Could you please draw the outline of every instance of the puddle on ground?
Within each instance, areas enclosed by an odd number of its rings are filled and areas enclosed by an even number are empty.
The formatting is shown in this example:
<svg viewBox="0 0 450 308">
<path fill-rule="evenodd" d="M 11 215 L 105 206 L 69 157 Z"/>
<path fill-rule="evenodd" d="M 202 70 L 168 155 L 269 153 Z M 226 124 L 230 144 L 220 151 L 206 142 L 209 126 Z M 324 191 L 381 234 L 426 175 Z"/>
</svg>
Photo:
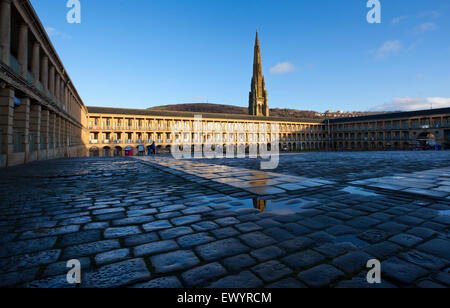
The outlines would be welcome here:
<svg viewBox="0 0 450 308">
<path fill-rule="evenodd" d="M 275 214 L 280 215 L 288 215 L 292 214 L 299 213 L 311 207 L 311 201 L 297 198 L 296 199 L 278 200 L 267 200 L 255 198 L 253 199 L 241 199 L 229 197 L 205 197 L 204 200 L 210 204 L 223 204 L 231 206 L 233 210 L 242 209 L 257 209 L 262 212 L 266 212 Z M 313 203 L 317 205 L 319 203 Z"/>
<path fill-rule="evenodd" d="M 372 197 L 379 196 L 378 194 L 377 194 L 361 188 L 352 186 L 349 186 L 345 188 L 340 191 L 346 192 L 351 194 L 355 194 L 365 196 L 374 196 Z"/>
<path fill-rule="evenodd" d="M 337 236 L 335 242 L 338 243 L 342 243 L 346 242 L 351 243 L 357 247 L 359 248 L 363 248 L 369 246 L 369 243 L 366 242 L 358 238 L 354 235 L 343 235 L 341 236 Z"/>
<path fill-rule="evenodd" d="M 438 211 L 438 214 L 441 216 L 450 216 L 450 210 L 440 210 L 442 211 Z"/>
</svg>

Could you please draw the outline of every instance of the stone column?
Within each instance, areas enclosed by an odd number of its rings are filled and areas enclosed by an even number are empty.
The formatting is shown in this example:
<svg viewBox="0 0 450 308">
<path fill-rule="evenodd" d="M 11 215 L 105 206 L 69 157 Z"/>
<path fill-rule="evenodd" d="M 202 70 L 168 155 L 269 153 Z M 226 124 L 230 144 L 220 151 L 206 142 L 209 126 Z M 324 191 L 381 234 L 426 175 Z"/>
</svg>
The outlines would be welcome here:
<svg viewBox="0 0 450 308">
<path fill-rule="evenodd" d="M 48 109 L 42 109 L 41 116 L 41 128 L 40 135 L 42 136 L 42 140 L 40 142 L 41 150 L 41 154 L 38 159 L 44 159 L 48 158 L 49 140 L 49 131 L 50 113 Z"/>
<path fill-rule="evenodd" d="M 41 60 L 41 79 L 43 87 L 44 93 L 47 94 L 48 84 L 48 57 L 45 55 L 44 55 Z"/>
<path fill-rule="evenodd" d="M 50 63 L 49 74 L 49 86 L 50 96 L 52 99 L 55 95 L 55 67 L 51 64 Z"/>
<path fill-rule="evenodd" d="M 61 85 L 60 93 L 62 94 L 60 94 L 61 98 L 60 96 L 61 104 L 61 106 L 64 110 L 65 103 L 66 93 L 65 89 L 66 89 L 65 85 L 64 80 L 62 80 Z"/>
<path fill-rule="evenodd" d="M 55 92 L 54 94 L 57 102 L 59 102 L 60 94 L 60 78 L 58 73 L 56 73 L 55 80 L 56 80 L 55 83 Z"/>
<path fill-rule="evenodd" d="M 36 152 L 36 156 L 35 154 L 36 159 L 38 159 L 40 155 L 40 146 L 41 124 L 41 114 L 42 108 L 40 104 L 32 104 L 30 108 L 30 124 L 29 126 L 30 132 L 34 133 L 35 138 L 34 142 L 34 152 Z M 33 155 L 32 151 L 29 156 Z"/>
<path fill-rule="evenodd" d="M 57 114 L 52 112 L 50 115 L 50 134 L 52 138 L 51 139 L 52 143 L 51 141 L 50 147 L 53 151 L 53 155 L 54 155 L 56 147 L 56 124 Z"/>
<path fill-rule="evenodd" d="M 62 118 L 60 117 L 61 116 L 55 115 L 57 120 L 56 123 L 56 134 L 57 146 L 60 152 L 62 145 L 61 135 L 62 127 L 61 129 L 62 122 Z"/>
<path fill-rule="evenodd" d="M 0 0 L 0 37 L 1 57 L 1 61 L 7 65 L 11 64 L 10 63 L 10 53 L 11 31 L 11 0 Z"/>
<path fill-rule="evenodd" d="M 62 134 L 61 132 L 62 138 L 61 136 L 62 140 L 63 153 L 64 157 L 68 157 L 67 144 L 67 121 L 64 119 L 62 119 Z"/>
<path fill-rule="evenodd" d="M 24 97 L 20 99 L 21 101 L 21 105 L 15 108 L 14 113 L 14 130 L 23 134 L 22 143 L 22 149 L 25 154 L 23 163 L 27 162 L 29 158 L 29 131 L 30 109 L 30 100 L 28 97 Z"/>
<path fill-rule="evenodd" d="M 32 72 L 34 80 L 34 86 L 37 87 L 38 87 L 40 74 L 40 48 L 39 43 L 35 42 L 33 45 L 32 56 Z"/>
<path fill-rule="evenodd" d="M 14 109 L 14 90 L 11 88 L 7 88 L 3 89 L 0 89 L 0 143 L 1 141 L 0 150 L 0 167 L 8 165 L 8 159 L 13 152 L 13 131 Z M 6 155 L 6 156 L 2 158 L 2 155 Z"/>
<path fill-rule="evenodd" d="M 18 60 L 21 66 L 21 70 L 20 72 L 23 78 L 27 79 L 28 63 L 28 26 L 25 22 L 20 25 L 19 35 L 18 54 Z"/>
</svg>

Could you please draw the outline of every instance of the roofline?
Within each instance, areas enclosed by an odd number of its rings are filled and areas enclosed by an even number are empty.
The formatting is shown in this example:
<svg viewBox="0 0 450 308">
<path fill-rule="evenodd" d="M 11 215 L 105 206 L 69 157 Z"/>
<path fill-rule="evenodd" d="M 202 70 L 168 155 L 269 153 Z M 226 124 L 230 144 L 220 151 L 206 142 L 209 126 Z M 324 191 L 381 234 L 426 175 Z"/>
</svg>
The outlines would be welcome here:
<svg viewBox="0 0 450 308">
<path fill-rule="evenodd" d="M 13 1 L 18 5 L 23 5 L 25 9 L 26 9 L 41 35 L 44 43 L 46 43 L 47 47 L 51 50 L 48 51 L 54 54 L 53 55 L 58 62 L 58 64 L 62 70 L 63 75 L 67 78 L 67 83 L 72 84 L 72 88 L 74 93 L 80 101 L 82 107 L 86 110 L 86 106 L 84 103 L 68 73 L 61 59 L 48 35 L 46 30 L 41 21 L 34 8 L 29 0 L 19 1 L 17 2 Z"/>
<path fill-rule="evenodd" d="M 424 116 L 437 115 L 450 114 L 450 107 L 445 108 L 433 109 L 415 111 L 401 112 L 384 113 L 375 115 L 355 117 L 332 119 L 326 120 L 325 122 L 329 122 L 332 124 L 354 122 L 369 121 L 376 120 L 393 119 L 398 118 L 398 119 Z"/>
<path fill-rule="evenodd" d="M 158 111 L 142 109 L 115 108 L 109 107 L 105 107 L 87 106 L 88 111 L 88 115 L 95 114 L 102 114 L 140 116 L 173 117 L 178 118 L 193 117 L 197 115 L 201 115 L 206 118 L 215 119 L 244 120 L 279 122 L 309 123 L 314 124 L 323 124 L 322 120 L 301 119 L 297 118 L 296 119 L 279 117 L 260 117 L 242 114 L 209 113 L 199 112 L 173 111 Z"/>
</svg>

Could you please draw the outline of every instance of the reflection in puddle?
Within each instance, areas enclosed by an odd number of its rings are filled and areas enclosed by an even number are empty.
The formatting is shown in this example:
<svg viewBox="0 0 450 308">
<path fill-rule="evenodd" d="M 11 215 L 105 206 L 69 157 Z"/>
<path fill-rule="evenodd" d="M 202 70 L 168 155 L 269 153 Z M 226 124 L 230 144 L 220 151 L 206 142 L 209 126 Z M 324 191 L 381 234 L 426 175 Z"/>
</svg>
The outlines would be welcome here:
<svg viewBox="0 0 450 308">
<path fill-rule="evenodd" d="M 440 210 L 442 211 L 438 211 L 438 214 L 442 216 L 450 216 L 450 210 Z"/>
<path fill-rule="evenodd" d="M 359 248 L 363 248 L 369 246 L 369 243 L 366 242 L 358 238 L 354 235 L 352 235 L 348 234 L 348 235 L 337 236 L 335 242 L 338 243 L 343 243 L 345 242 L 350 243 L 354 245 Z"/>
<path fill-rule="evenodd" d="M 254 200 L 253 198 L 253 204 L 254 208 L 260 210 L 261 212 L 265 212 L 267 208 L 267 200 L 260 200 L 255 198 Z"/>
<path fill-rule="evenodd" d="M 205 201 L 206 201 L 210 204 L 219 204 L 217 203 L 228 205 L 233 209 L 250 209 L 254 208 L 262 212 L 266 212 L 281 215 L 288 215 L 298 213 L 306 210 L 312 207 L 312 204 L 318 205 L 319 203 L 301 199 L 275 200 L 268 200 L 256 198 L 250 199 L 238 199 L 230 197 L 216 198 L 205 197 Z"/>
</svg>

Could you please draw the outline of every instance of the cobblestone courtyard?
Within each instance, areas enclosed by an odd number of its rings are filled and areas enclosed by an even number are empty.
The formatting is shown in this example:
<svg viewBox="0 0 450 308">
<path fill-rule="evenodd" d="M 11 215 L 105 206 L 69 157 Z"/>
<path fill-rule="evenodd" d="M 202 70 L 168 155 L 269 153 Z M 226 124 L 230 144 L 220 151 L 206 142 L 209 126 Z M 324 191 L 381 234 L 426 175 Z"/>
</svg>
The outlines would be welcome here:
<svg viewBox="0 0 450 308">
<path fill-rule="evenodd" d="M 450 287 L 450 152 L 377 152 L 373 153 L 318 153 L 281 155 L 279 168 L 268 172 L 259 171 L 259 161 L 248 159 L 183 160 L 175 161 L 167 157 L 145 158 L 89 158 L 40 162 L 24 166 L 0 170 L 0 286 L 19 287 L 233 287 Z M 82 265 L 82 282 L 80 286 L 70 285 L 66 282 L 67 260 L 79 259 Z M 366 262 L 371 259 L 381 260 L 382 285 L 369 285 L 366 281 Z"/>
</svg>

